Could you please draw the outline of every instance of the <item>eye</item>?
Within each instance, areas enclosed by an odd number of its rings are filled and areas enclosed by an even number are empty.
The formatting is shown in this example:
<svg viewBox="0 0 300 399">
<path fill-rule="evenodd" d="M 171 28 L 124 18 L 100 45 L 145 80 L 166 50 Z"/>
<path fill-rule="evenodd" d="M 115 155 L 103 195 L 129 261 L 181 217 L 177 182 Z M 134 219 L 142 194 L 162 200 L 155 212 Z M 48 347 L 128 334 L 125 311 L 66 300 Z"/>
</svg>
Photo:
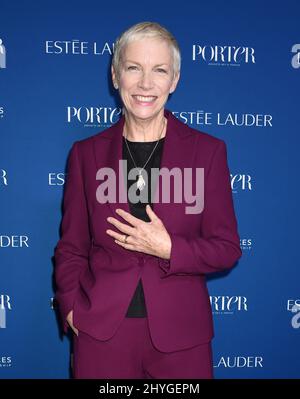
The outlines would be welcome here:
<svg viewBox="0 0 300 399">
<path fill-rule="evenodd" d="M 160 72 L 166 73 L 166 70 L 162 68 L 158 68 L 156 69 Z"/>
<path fill-rule="evenodd" d="M 126 69 L 129 70 L 137 68 L 136 66 L 130 66 Z"/>
</svg>

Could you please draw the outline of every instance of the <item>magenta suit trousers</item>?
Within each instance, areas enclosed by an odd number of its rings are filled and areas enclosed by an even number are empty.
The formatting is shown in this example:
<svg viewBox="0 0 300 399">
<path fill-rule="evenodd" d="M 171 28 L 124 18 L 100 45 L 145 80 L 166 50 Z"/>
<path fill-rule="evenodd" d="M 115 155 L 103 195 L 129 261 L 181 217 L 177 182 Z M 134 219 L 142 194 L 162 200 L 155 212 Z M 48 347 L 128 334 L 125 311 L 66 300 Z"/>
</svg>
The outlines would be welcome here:
<svg viewBox="0 0 300 399">
<path fill-rule="evenodd" d="M 211 341 L 183 350 L 171 352 L 162 352 L 155 348 L 152 342 L 147 317 L 141 318 L 125 317 L 114 336 L 108 340 L 104 341 L 100 341 L 81 331 L 80 330 L 78 336 L 74 334 L 73 351 L 73 378 L 78 379 L 142 379 L 146 378 L 161 379 L 179 379 L 183 378 L 200 379 L 213 379 L 213 365 Z"/>
</svg>

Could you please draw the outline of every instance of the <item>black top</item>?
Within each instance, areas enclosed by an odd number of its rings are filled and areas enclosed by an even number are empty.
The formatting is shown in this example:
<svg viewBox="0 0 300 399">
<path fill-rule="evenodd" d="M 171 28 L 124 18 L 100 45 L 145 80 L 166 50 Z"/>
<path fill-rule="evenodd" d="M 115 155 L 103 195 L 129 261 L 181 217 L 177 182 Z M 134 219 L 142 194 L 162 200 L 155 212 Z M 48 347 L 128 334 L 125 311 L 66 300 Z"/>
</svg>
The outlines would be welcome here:
<svg viewBox="0 0 300 399">
<path fill-rule="evenodd" d="M 144 178 L 146 185 L 142 191 L 137 188 L 137 195 L 143 196 L 142 199 L 135 204 L 131 202 L 127 195 L 130 211 L 134 216 L 147 222 L 151 222 L 145 210 L 147 204 L 152 205 L 152 195 L 155 194 L 151 192 L 151 168 L 160 168 L 160 163 L 164 140 L 164 137 L 158 140 L 150 142 L 135 142 L 127 140 L 132 156 L 138 168 L 144 167 L 148 177 L 148 181 Z M 142 281 L 140 278 L 125 317 L 146 317 L 147 313 L 144 296 Z M 127 160 L 127 186 L 128 190 L 133 184 L 136 185 L 135 181 L 128 179 L 128 175 L 131 169 L 136 167 L 135 166 L 130 155 L 125 141 L 125 137 L 123 135 L 123 159 Z M 146 166 L 143 166 L 149 157 L 157 141 L 159 142 Z M 156 187 L 157 181 L 157 174 L 154 177 L 154 187 Z M 143 178 L 145 172 L 143 170 Z"/>
</svg>

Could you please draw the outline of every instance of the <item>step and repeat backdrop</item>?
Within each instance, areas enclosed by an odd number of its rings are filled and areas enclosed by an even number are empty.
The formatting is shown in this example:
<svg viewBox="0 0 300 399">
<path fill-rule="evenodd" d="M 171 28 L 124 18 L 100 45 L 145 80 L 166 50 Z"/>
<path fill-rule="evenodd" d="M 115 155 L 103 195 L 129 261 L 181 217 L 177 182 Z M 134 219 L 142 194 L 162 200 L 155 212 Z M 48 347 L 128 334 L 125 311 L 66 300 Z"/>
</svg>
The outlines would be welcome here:
<svg viewBox="0 0 300 399">
<path fill-rule="evenodd" d="M 277 5 L 272 1 L 190 1 L 175 3 L 169 0 L 144 4 L 137 1 L 112 3 L 86 0 L 85 2 L 27 1 L 1 2 L 0 11 L 0 335 L 0 378 L 71 378 L 72 334 L 62 335 L 54 293 L 54 249 L 58 241 L 62 210 L 63 187 L 66 180 L 66 161 L 73 142 L 101 132 L 117 121 L 122 107 L 111 82 L 110 65 L 116 39 L 120 33 L 139 21 L 157 21 L 171 31 L 178 40 L 182 56 L 181 78 L 176 90 L 165 105 L 178 118 L 192 127 L 224 140 L 227 147 L 233 195 L 243 254 L 236 267 L 228 273 L 207 276 L 216 336 L 213 341 L 215 378 L 300 378 L 300 283 L 298 206 L 299 202 L 299 147 L 300 32 L 299 25 L 300 2 L 286 1 Z"/>
</svg>

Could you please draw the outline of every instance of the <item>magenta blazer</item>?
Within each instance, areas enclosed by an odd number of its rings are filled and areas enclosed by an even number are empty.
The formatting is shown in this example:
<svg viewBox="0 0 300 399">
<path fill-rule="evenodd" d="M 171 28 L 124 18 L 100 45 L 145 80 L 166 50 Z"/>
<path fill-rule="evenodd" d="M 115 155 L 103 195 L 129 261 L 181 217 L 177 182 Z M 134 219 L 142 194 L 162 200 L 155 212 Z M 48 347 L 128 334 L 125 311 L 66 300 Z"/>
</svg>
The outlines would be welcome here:
<svg viewBox="0 0 300 399">
<path fill-rule="evenodd" d="M 108 340 L 115 334 L 126 313 L 139 279 L 142 278 L 151 336 L 154 344 L 160 351 L 169 352 L 187 348 L 210 341 L 214 335 L 212 314 L 205 274 L 230 269 L 241 256 L 240 246 L 231 188 L 226 146 L 224 141 L 190 127 L 175 117 L 170 110 L 165 109 L 164 114 L 168 121 L 160 168 L 204 168 L 204 211 L 197 214 L 187 214 L 185 208 L 192 204 L 161 201 L 153 204 L 153 210 L 163 222 L 171 237 L 172 245 L 170 261 L 159 257 L 128 250 L 120 246 L 106 233 L 106 229 L 118 230 L 106 220 L 110 215 L 127 224 L 115 211 L 118 207 L 130 212 L 129 203 L 98 203 L 95 192 L 102 181 L 96 180 L 96 171 L 105 166 L 115 170 L 120 193 L 126 196 L 125 186 L 119 179 L 119 162 L 122 158 L 122 138 L 124 115 L 116 123 L 102 132 L 74 143 L 69 156 L 63 204 L 62 235 L 55 249 L 55 278 L 57 287 L 56 296 L 65 334 L 68 328 L 65 316 L 73 309 L 73 326 L 99 340 Z M 159 175 L 160 193 L 162 192 L 161 179 Z"/>
</svg>

